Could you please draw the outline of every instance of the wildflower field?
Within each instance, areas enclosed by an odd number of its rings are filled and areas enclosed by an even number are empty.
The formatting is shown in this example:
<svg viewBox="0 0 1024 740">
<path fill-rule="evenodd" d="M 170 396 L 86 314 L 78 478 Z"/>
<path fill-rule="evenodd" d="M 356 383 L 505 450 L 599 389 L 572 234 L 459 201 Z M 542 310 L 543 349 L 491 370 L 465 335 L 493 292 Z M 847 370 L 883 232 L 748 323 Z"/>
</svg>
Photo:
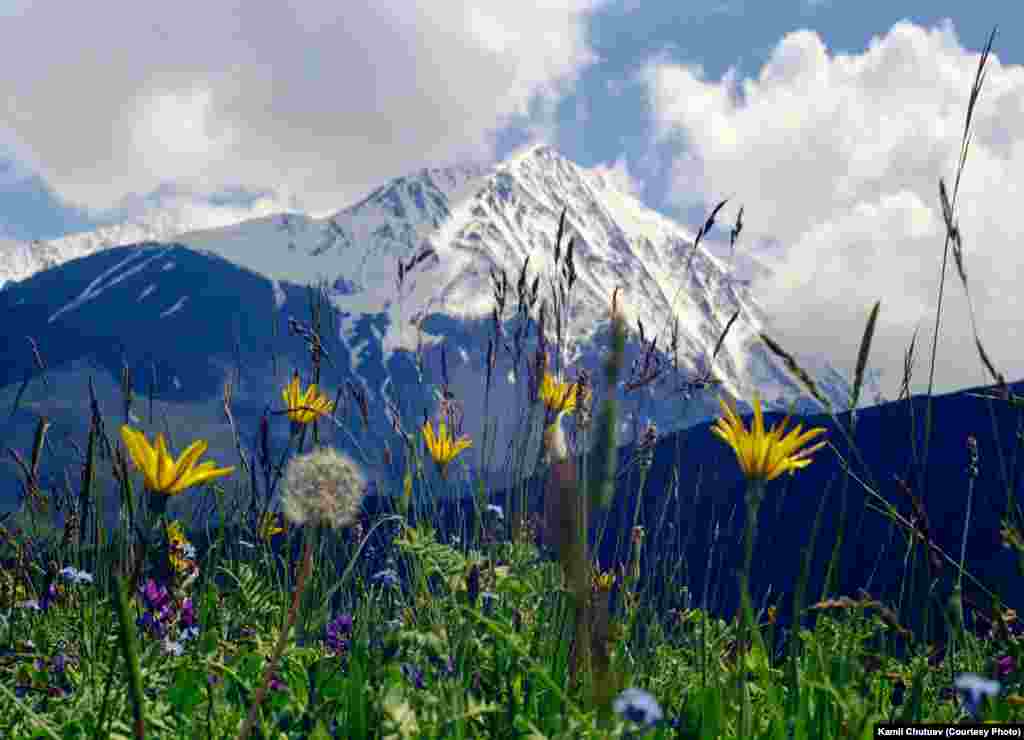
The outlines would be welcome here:
<svg viewBox="0 0 1024 740">
<path fill-rule="evenodd" d="M 313 373 L 291 378 L 262 420 L 256 447 L 232 460 L 203 460 L 208 444 L 174 428 L 170 445 L 166 434 L 131 421 L 129 379 L 125 377 L 125 415 L 111 420 L 95 404 L 74 491 L 43 491 L 38 480 L 48 422 L 41 418 L 32 451 L 14 451 L 24 477 L 24 501 L 0 530 L 0 738 L 774 738 L 871 738 L 880 722 L 991 723 L 1024 722 L 1019 619 L 995 591 L 989 604 L 966 603 L 964 583 L 986 578 L 965 566 L 964 550 L 948 553 L 931 541 L 923 508 L 909 521 L 876 490 L 873 516 L 890 519 L 907 538 L 906 599 L 897 607 L 868 593 L 808 592 L 806 557 L 792 593 L 755 605 L 750 586 L 759 517 L 786 481 L 840 452 L 834 430 L 847 439 L 844 482 L 873 490 L 857 450 L 856 415 L 829 408 L 833 432 L 791 417 L 767 424 L 755 393 L 752 418 L 741 418 L 734 400 L 722 391 L 719 417 L 709 430 L 746 481 L 742 563 L 717 585 L 736 594 L 740 609 L 718 614 L 685 576 L 704 563 L 669 570 L 655 590 L 648 569 L 666 553 L 648 550 L 657 523 L 636 513 L 614 533 L 593 526 L 616 498 L 621 477 L 616 396 L 653 379 L 643 373 L 624 379 L 622 292 L 612 297 L 603 399 L 587 374 L 563 367 L 560 313 L 572 299 L 572 244 L 563 252 L 560 226 L 551 286 L 555 306 L 540 306 L 534 352 L 522 358 L 522 419 L 493 418 L 485 424 L 517 424 L 540 435 L 536 450 L 516 440 L 511 451 L 524 470 L 510 489 L 494 490 L 473 475 L 467 460 L 488 451 L 488 440 L 463 436 L 457 389 L 437 381 L 438 405 L 426 419 L 394 420 L 395 449 L 366 450 L 366 461 L 320 441 L 324 425 L 341 425 L 333 389 L 322 386 L 318 304 L 304 333 Z M 977 448 L 969 448 L 964 549 L 976 497 L 1005 495 L 1006 512 L 996 545 L 1020 555 L 1024 579 L 1024 521 L 1014 498 L 1016 481 L 997 491 L 977 491 Z M 963 290 L 968 288 L 955 212 L 957 188 L 940 184 L 939 196 L 948 231 L 941 261 L 943 287 L 950 253 Z M 400 483 L 369 498 L 367 466 L 394 455 L 405 471 Z M 658 431 L 650 427 L 625 462 L 640 476 L 640 491 L 651 473 Z M 979 359 L 995 383 L 995 391 L 977 404 L 1022 406 L 978 340 Z M 857 359 L 850 409 L 857 407 L 880 303 L 869 312 Z M 812 379 L 769 335 L 761 336 L 812 398 L 821 398 Z M 967 160 L 971 115 L 982 86 L 990 39 L 969 97 L 961 164 Z M 955 582 L 950 598 L 939 605 L 933 569 L 944 563 Z M 806 522 L 807 552 L 828 560 L 832 543 L 816 543 L 820 520 Z M 695 392 L 719 393 L 712 356 L 703 376 L 686 381 Z M 196 521 L 178 503 L 210 500 L 217 517 Z M 601 566 L 602 538 L 618 538 L 624 557 Z M 118 527 L 108 531 L 100 515 L 105 500 L 119 502 Z M 278 423 L 290 429 L 286 449 L 272 449 L 269 429 Z M 494 274 L 495 304 L 504 311 L 508 280 Z M 928 446 L 906 450 L 918 469 L 928 469 Z M 520 281 L 520 311 L 532 318 L 538 290 L 523 308 L 525 269 Z M 489 369 L 504 346 L 496 335 L 487 350 Z M 225 419 L 233 429 L 230 385 L 224 393 Z M 455 490 L 470 492 L 465 508 L 450 503 Z M 913 479 L 906 488 L 916 503 L 927 500 Z M 921 616 L 909 630 L 902 615 L 916 606 Z M 924 438 L 933 432 L 929 389 Z M 528 489 L 538 485 L 540 504 L 527 505 Z M 928 623 L 936 604 L 943 624 Z M 912 344 L 903 387 L 909 390 Z M 549 315 L 558 328 L 549 342 Z M 780 611 L 792 614 L 784 631 Z"/>
</svg>

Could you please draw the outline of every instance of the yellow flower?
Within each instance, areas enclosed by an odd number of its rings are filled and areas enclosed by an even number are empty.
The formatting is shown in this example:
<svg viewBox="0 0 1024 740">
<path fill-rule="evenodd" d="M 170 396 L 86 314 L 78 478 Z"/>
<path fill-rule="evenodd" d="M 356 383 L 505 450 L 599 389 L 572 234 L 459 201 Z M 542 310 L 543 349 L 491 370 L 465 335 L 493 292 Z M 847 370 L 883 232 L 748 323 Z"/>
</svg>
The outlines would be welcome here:
<svg viewBox="0 0 1024 740">
<path fill-rule="evenodd" d="M 606 593 L 610 591 L 615 583 L 616 577 L 614 571 L 608 571 L 594 575 L 594 588 L 600 592 Z"/>
<path fill-rule="evenodd" d="M 188 542 L 183 530 L 180 521 L 174 520 L 167 525 L 166 529 L 168 540 L 173 547 L 182 547 Z"/>
<path fill-rule="evenodd" d="M 719 402 L 726 416 L 718 419 L 712 429 L 713 433 L 733 448 L 742 470 L 748 479 L 773 480 L 785 471 L 792 473 L 811 464 L 810 455 L 827 444 L 822 441 L 807 449 L 800 449 L 805 443 L 826 432 L 825 428 L 815 428 L 802 433 L 802 425 L 798 424 L 789 433 L 785 434 L 789 416 L 769 431 L 765 431 L 760 401 L 755 394 L 754 405 L 754 417 L 751 429 L 747 430 L 734 407 L 720 398 Z"/>
<path fill-rule="evenodd" d="M 554 414 L 554 421 L 545 429 L 544 442 L 549 462 L 565 460 L 568 455 L 568 449 L 560 423 L 563 415 L 567 413 L 574 413 L 584 405 L 589 397 L 587 389 L 577 383 L 562 382 L 545 370 L 539 391 L 539 398 L 550 413 Z"/>
<path fill-rule="evenodd" d="M 228 475 L 234 471 L 234 467 L 216 468 L 214 462 L 207 461 L 195 468 L 195 463 L 203 454 L 209 445 L 203 440 L 195 441 L 185 450 L 177 462 L 167 449 L 166 442 L 162 433 L 157 434 L 155 447 L 151 446 L 143 433 L 133 429 L 127 425 L 123 425 L 120 433 L 135 466 L 143 472 L 147 489 L 152 492 L 161 493 L 169 496 L 178 494 L 190 487 L 212 479 Z"/>
<path fill-rule="evenodd" d="M 258 531 L 259 537 L 265 541 L 269 541 L 276 534 L 282 533 L 286 530 L 278 524 L 278 519 L 276 514 L 267 512 L 262 515 Z"/>
<path fill-rule="evenodd" d="M 295 373 L 290 383 L 282 390 L 282 397 L 287 406 L 289 419 L 293 422 L 300 424 L 307 424 L 316 418 L 330 413 L 333 409 L 333 405 L 327 397 L 318 393 L 317 384 L 311 384 L 304 394 L 300 393 L 299 373 Z"/>
<path fill-rule="evenodd" d="M 444 421 L 440 421 L 437 436 L 434 434 L 432 423 L 428 420 L 423 425 L 422 432 L 429 452 L 440 470 L 442 477 L 446 477 L 448 464 L 465 449 L 472 447 L 472 442 L 467 436 L 463 436 L 456 440 L 450 434 Z"/>
<path fill-rule="evenodd" d="M 572 413 L 587 400 L 588 395 L 584 389 L 581 393 L 581 386 L 577 383 L 561 382 L 553 375 L 545 371 L 539 391 L 539 398 L 549 410 L 559 416 L 563 413 Z"/>
</svg>

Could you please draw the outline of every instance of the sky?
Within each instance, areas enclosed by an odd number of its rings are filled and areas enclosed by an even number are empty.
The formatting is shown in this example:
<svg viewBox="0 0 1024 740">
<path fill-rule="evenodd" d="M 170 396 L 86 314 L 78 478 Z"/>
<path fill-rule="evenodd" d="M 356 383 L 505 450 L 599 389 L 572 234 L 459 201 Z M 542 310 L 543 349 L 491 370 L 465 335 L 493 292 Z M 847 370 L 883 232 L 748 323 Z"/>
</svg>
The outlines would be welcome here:
<svg viewBox="0 0 1024 740">
<path fill-rule="evenodd" d="M 1000 26 L 975 114 L 973 140 L 956 201 L 971 303 L 950 264 L 946 274 L 934 384 L 940 393 L 988 383 L 973 343 L 972 319 L 992 361 L 1008 380 L 1024 379 L 1024 332 L 1018 331 L 1018 276 L 1024 275 L 1019 206 L 1024 160 L 1024 3 L 912 0 L 901 2 L 818 0 L 643 2 L 639 0 L 546 0 L 542 2 L 389 0 L 372 3 L 307 0 L 62 3 L 55 0 L 3 0 L 0 91 L 0 210 L 0 239 L 51 238 L 82 223 L 129 217 L 152 207 L 176 208 L 209 227 L 289 208 L 320 216 L 351 204 L 387 180 L 430 166 L 502 159 L 526 143 L 548 143 L 582 166 L 604 169 L 645 204 L 696 231 L 710 207 L 729 199 L 707 243 L 718 254 L 728 255 L 728 227 L 744 207 L 737 259 L 769 317 L 769 331 L 789 352 L 822 354 L 849 374 L 872 303 L 882 301 L 871 358 L 887 397 L 898 394 L 906 348 L 918 329 L 914 392 L 925 388 L 945 241 L 938 182 L 943 177 L 952 193 L 968 97 L 981 52 L 994 25 Z"/>
</svg>

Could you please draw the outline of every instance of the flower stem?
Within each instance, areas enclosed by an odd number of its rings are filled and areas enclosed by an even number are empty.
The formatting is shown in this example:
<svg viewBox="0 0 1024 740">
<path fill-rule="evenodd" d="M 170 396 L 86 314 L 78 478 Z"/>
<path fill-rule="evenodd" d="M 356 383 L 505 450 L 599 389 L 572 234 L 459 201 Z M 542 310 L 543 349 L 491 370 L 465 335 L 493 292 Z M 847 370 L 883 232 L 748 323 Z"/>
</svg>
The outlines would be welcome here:
<svg viewBox="0 0 1024 740">
<path fill-rule="evenodd" d="M 758 478 L 749 478 L 746 496 L 747 507 L 744 542 L 745 547 L 744 564 L 740 578 L 740 593 L 741 627 L 737 649 L 741 706 L 740 729 L 740 737 L 747 737 L 751 736 L 752 712 L 747 685 L 746 650 L 751 628 L 752 614 L 750 600 L 749 581 L 759 508 L 764 492 L 764 481 Z"/>
<path fill-rule="evenodd" d="M 248 715 L 240 731 L 239 740 L 247 740 L 253 728 L 260 705 L 264 698 L 283 651 L 286 642 L 297 615 L 303 588 L 312 568 L 312 542 L 305 536 L 303 566 L 298 578 L 287 622 L 280 635 L 266 670 L 263 681 L 257 690 Z"/>
</svg>

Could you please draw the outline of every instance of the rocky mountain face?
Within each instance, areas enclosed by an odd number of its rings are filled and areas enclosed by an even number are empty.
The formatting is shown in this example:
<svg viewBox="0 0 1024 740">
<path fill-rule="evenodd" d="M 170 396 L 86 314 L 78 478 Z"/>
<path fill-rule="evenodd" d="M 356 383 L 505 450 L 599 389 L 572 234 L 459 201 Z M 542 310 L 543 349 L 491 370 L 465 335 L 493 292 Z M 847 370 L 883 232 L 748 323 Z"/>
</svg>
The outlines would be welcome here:
<svg viewBox="0 0 1024 740">
<path fill-rule="evenodd" d="M 582 369 L 590 375 L 598 401 L 610 390 L 602 386 L 613 295 L 630 328 L 623 377 L 615 392 L 622 401 L 622 441 L 630 441 L 650 421 L 665 433 L 717 416 L 717 393 L 748 400 L 756 389 L 768 408 L 817 411 L 756 335 L 766 320 L 748 286 L 732 279 L 724 262 L 700 247 L 684 229 L 622 192 L 600 174 L 577 166 L 548 147 L 532 147 L 494 166 L 431 169 L 390 181 L 361 201 L 326 218 L 281 214 L 166 239 L 156 232 L 137 232 L 141 242 L 117 247 L 113 242 L 137 239 L 130 228 L 42 243 L 2 266 L 11 280 L 0 293 L 5 364 L 0 368 L 0 400 L 13 410 L 0 428 L 5 443 L 27 452 L 39 415 L 48 416 L 55 448 L 71 437 L 81 446 L 88 430 L 90 385 L 111 431 L 128 418 L 150 432 L 169 429 L 177 451 L 197 435 L 210 439 L 210 456 L 222 462 L 252 456 L 262 412 L 280 410 L 280 389 L 296 369 L 309 381 L 310 284 L 323 286 L 321 386 L 339 400 L 339 422 L 324 424 L 324 436 L 366 461 L 384 487 L 405 469 L 400 430 L 412 436 L 446 394 L 461 407 L 463 431 L 475 440 L 466 462 L 506 481 L 513 463 L 510 441 L 529 425 L 529 361 L 536 348 L 541 308 L 551 365 L 573 380 Z M 850 387 L 824 358 L 801 358 L 835 407 L 846 409 Z M 713 391 L 696 389 L 687 382 L 710 370 L 721 384 Z M 270 436 L 282 445 L 288 434 L 286 418 L 271 415 Z M 226 384 L 241 445 L 236 445 L 223 409 Z M 126 410 L 121 389 L 125 367 L 134 385 L 134 405 Z M 713 362 L 712 354 L 727 325 L 729 329 Z M 564 213 L 563 239 L 554 243 Z"/>
</svg>

